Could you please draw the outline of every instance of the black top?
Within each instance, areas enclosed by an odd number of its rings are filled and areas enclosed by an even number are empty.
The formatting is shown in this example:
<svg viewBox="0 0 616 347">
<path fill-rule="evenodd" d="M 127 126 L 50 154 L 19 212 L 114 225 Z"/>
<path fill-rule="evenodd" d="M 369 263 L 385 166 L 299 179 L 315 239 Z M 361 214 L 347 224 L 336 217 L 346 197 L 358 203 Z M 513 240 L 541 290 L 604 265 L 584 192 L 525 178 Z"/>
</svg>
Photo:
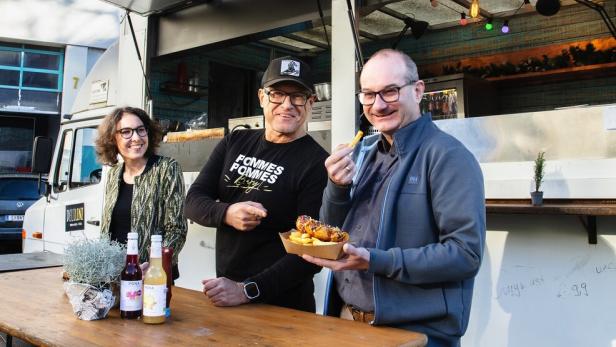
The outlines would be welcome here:
<svg viewBox="0 0 616 347">
<path fill-rule="evenodd" d="M 120 179 L 120 183 L 118 197 L 112 213 L 110 225 L 110 238 L 123 244 L 127 243 L 127 235 L 131 230 L 131 208 L 133 192 L 133 184 L 126 184 L 123 179 Z"/>
<path fill-rule="evenodd" d="M 294 228 L 296 217 L 304 214 L 317 218 L 327 177 L 324 161 L 328 153 L 308 135 L 289 143 L 279 144 L 269 142 L 264 139 L 264 130 L 240 130 L 227 135 L 217 146 L 188 192 L 185 207 L 186 216 L 199 224 L 217 228 L 216 245 L 216 274 L 237 281 L 256 281 L 261 294 L 257 300 L 281 306 L 311 311 L 315 311 L 313 276 L 320 268 L 307 262 L 295 255 L 287 254 L 278 234 Z M 224 223 L 224 216 L 229 205 L 241 201 L 252 201 L 261 203 L 267 210 L 268 214 L 255 229 L 245 232 L 239 231 Z"/>
<path fill-rule="evenodd" d="M 381 213 L 388 184 L 399 162 L 396 149 L 390 145 L 381 134 L 381 141 L 376 145 L 378 149 L 374 160 L 365 164 L 365 172 L 357 183 L 353 195 L 352 205 L 346 218 L 342 229 L 348 231 L 355 246 L 369 248 L 376 248 Z M 373 274 L 366 271 L 336 271 L 334 275 L 338 292 L 345 303 L 356 307 L 364 311 L 374 311 L 373 286 Z"/>
</svg>

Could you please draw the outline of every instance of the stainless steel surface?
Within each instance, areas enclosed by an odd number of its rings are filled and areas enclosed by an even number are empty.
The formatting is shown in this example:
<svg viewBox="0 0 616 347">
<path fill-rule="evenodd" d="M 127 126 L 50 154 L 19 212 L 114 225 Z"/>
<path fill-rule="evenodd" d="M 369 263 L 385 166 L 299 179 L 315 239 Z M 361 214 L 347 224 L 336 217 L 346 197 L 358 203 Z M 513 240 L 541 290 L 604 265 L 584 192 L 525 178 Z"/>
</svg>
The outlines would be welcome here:
<svg viewBox="0 0 616 347">
<path fill-rule="evenodd" d="M 63 255 L 49 252 L 37 252 L 35 253 L 24 253 L 0 255 L 0 273 L 4 272 L 26 270 L 50 267 L 58 267 L 63 265 Z"/>
<path fill-rule="evenodd" d="M 614 105 L 602 106 L 574 108 L 550 111 L 460 119 L 443 120 L 435 122 L 440 128 L 449 133 L 465 144 L 481 163 L 533 161 L 539 151 L 545 151 L 548 160 L 579 160 L 616 158 L 616 130 L 606 130 L 604 123 L 604 112 L 614 109 Z"/>
<path fill-rule="evenodd" d="M 232 118 L 228 119 L 228 131 L 230 132 L 234 130 L 234 129 L 238 130 L 245 129 L 264 129 L 264 115 L 259 116 L 255 116 Z"/>
<path fill-rule="evenodd" d="M 314 85 L 315 91 L 318 101 L 327 101 L 331 99 L 331 84 L 330 82 L 326 82 L 324 83 L 319 83 Z"/>
<path fill-rule="evenodd" d="M 199 172 L 209 158 L 212 152 L 221 139 L 202 139 L 202 140 L 171 143 L 161 143 L 158 152 L 159 155 L 171 157 L 177 160 L 183 172 Z"/>
</svg>

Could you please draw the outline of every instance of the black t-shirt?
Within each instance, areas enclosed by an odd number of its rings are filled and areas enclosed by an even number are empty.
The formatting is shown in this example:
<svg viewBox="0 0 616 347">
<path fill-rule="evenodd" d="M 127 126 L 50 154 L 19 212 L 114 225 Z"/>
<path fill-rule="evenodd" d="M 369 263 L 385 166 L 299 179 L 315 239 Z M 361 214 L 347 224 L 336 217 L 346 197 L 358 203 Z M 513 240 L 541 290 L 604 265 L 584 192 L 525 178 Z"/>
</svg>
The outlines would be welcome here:
<svg viewBox="0 0 616 347">
<path fill-rule="evenodd" d="M 320 269 L 295 255 L 286 254 L 278 233 L 288 231 L 294 227 L 297 216 L 305 214 L 317 218 L 327 177 L 324 161 L 328 153 L 308 135 L 289 143 L 279 144 L 265 141 L 264 130 L 240 130 L 227 135 L 218 145 L 188 192 L 185 206 L 187 217 L 200 224 L 217 228 L 216 245 L 216 262 L 217 276 L 223 276 L 236 281 L 255 280 L 261 292 L 261 301 L 282 306 L 315 311 L 312 277 Z M 255 229 L 243 233 L 224 223 L 224 215 L 229 205 L 240 201 L 252 201 L 261 203 L 267 210 L 267 215 Z"/>
<path fill-rule="evenodd" d="M 131 230 L 131 210 L 133 190 L 133 184 L 126 184 L 123 179 L 120 179 L 119 191 L 117 200 L 112 213 L 110 224 L 110 238 L 123 244 L 126 244 L 127 240 L 127 235 Z"/>
</svg>

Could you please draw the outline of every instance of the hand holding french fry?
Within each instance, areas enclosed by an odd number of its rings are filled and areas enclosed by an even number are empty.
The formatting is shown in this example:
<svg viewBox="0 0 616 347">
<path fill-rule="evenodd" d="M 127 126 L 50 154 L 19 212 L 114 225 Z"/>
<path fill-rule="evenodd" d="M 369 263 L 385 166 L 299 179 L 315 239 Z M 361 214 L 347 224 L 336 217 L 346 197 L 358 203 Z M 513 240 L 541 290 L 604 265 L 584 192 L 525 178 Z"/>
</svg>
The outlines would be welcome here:
<svg viewBox="0 0 616 347">
<path fill-rule="evenodd" d="M 348 185 L 352 183 L 352 179 L 355 173 L 356 168 L 354 163 L 351 159 L 350 154 L 352 153 L 355 146 L 364 134 L 360 130 L 353 140 L 348 144 L 344 144 L 337 146 L 331 155 L 326 159 L 325 164 L 330 180 L 337 185 Z"/>
</svg>

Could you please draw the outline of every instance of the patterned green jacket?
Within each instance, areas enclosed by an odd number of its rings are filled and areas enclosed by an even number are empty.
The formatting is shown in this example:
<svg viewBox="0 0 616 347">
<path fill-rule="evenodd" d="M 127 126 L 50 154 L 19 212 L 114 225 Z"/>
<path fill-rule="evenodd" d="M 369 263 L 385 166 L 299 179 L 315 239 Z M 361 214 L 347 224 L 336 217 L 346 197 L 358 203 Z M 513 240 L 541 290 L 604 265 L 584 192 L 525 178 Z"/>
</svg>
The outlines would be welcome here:
<svg viewBox="0 0 616 347">
<path fill-rule="evenodd" d="M 131 207 L 131 230 L 139 234 L 139 256 L 140 262 L 148 261 L 149 257 L 148 251 L 152 233 L 156 234 L 163 233 L 163 246 L 172 247 L 174 251 L 173 264 L 177 264 L 178 256 L 185 242 L 187 231 L 187 223 L 184 211 L 185 190 L 183 176 L 180 166 L 174 159 L 154 155 L 149 160 L 142 174 L 135 177 Z M 111 168 L 107 178 L 101 229 L 101 235 L 109 238 L 111 217 L 119 192 L 119 184 L 124 170 L 124 164 L 120 162 Z"/>
</svg>

